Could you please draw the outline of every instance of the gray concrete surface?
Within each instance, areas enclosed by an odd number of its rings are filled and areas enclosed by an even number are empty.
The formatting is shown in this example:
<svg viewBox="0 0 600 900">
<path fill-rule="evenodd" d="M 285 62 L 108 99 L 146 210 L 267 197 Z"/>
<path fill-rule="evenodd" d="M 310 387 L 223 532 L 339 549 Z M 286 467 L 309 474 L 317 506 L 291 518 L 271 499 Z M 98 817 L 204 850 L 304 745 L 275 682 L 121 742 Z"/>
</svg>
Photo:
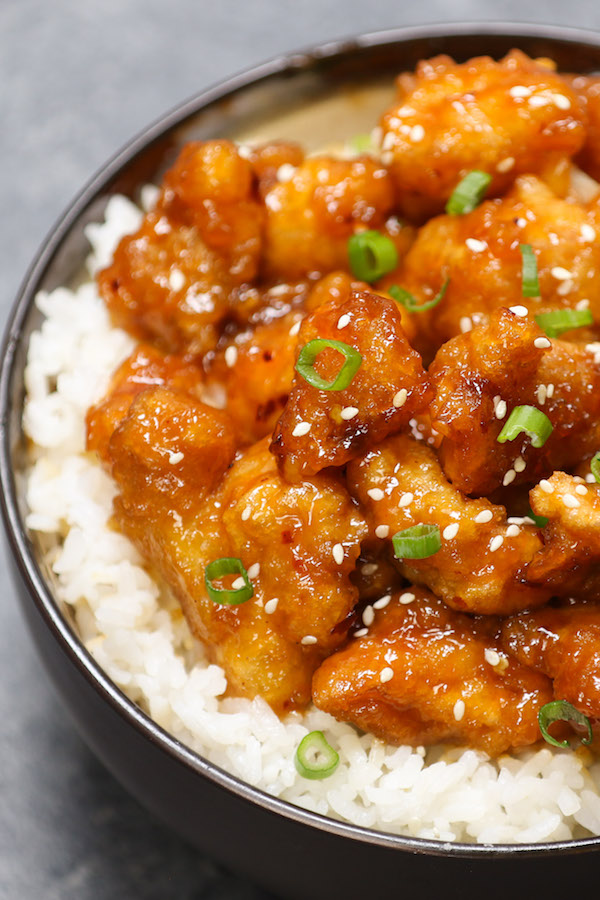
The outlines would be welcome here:
<svg viewBox="0 0 600 900">
<path fill-rule="evenodd" d="M 3 216 L 0 245 L 0 317 L 3 325 L 19 282 L 40 241 L 79 187 L 131 135 L 187 96 L 229 74 L 289 49 L 366 30 L 437 21 L 491 20 L 541 21 L 600 29 L 600 7 L 595 0 L 535 0 L 526 5 L 519 0 L 425 0 L 411 5 L 394 0 L 246 0 L 12 0 L 0 0 L 0 199 Z M 8 900 L 118 900 L 131 897 L 140 900 L 256 900 L 266 894 L 221 871 L 154 820 L 113 781 L 78 738 L 45 677 L 21 620 L 2 558 L 0 601 L 0 899 Z"/>
</svg>

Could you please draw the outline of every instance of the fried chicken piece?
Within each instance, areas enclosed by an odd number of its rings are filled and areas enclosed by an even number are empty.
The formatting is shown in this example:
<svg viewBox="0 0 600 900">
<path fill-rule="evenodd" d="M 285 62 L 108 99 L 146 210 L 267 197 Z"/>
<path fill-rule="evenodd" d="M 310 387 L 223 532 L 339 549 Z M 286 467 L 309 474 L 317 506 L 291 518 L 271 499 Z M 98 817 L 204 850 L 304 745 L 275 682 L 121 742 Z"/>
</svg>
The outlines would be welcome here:
<svg viewBox="0 0 600 900">
<path fill-rule="evenodd" d="M 567 700 L 587 716 L 600 717 L 600 680 L 597 675 L 600 670 L 600 609 L 597 605 L 578 602 L 559 607 L 546 607 L 528 614 L 523 614 L 507 619 L 502 628 L 502 645 L 523 664 L 539 671 L 553 679 L 554 698 Z"/>
<path fill-rule="evenodd" d="M 415 600 L 404 605 L 396 593 L 387 607 L 377 612 L 367 635 L 352 640 L 348 645 L 325 660 L 313 677 L 313 700 L 318 707 L 344 721 L 348 721 L 386 741 L 398 744 L 425 745 L 446 741 L 482 750 L 493 756 L 534 743 L 540 736 L 537 719 L 539 708 L 553 698 L 550 679 L 519 662 L 502 648 L 498 638 L 498 621 L 488 617 L 474 618 L 451 610 L 422 587 L 410 591 Z"/>
<path fill-rule="evenodd" d="M 585 111 L 587 120 L 586 138 L 583 146 L 576 159 L 581 168 L 596 181 L 600 181 L 600 77 L 596 76 L 577 75 L 565 78 L 576 93 Z"/>
<path fill-rule="evenodd" d="M 433 428 L 443 436 L 439 454 L 445 474 L 458 489 L 470 494 L 488 494 L 502 485 L 530 483 L 558 469 L 573 466 L 600 447 L 600 364 L 584 345 L 548 339 L 532 319 L 504 309 L 493 313 L 487 323 L 449 341 L 440 348 L 429 371 L 435 391 L 430 411 Z M 540 408 L 552 423 L 553 431 L 541 448 L 534 447 L 528 435 L 522 432 L 515 440 L 499 443 L 498 438 L 512 410 L 521 404 Z"/>
<path fill-rule="evenodd" d="M 528 568 L 527 577 L 530 584 L 547 584 L 554 594 L 565 595 L 584 595 L 600 601 L 600 491 L 596 484 L 585 484 L 581 478 L 556 471 L 550 478 L 541 482 L 530 493 L 531 506 L 535 514 L 547 518 L 548 522 L 544 529 L 544 546 L 536 555 Z"/>
<path fill-rule="evenodd" d="M 289 171 L 287 180 L 262 179 L 261 187 L 266 213 L 264 256 L 264 273 L 269 277 L 292 279 L 314 272 L 326 273 L 335 269 L 348 269 L 347 241 L 352 234 L 363 229 L 385 229 L 385 223 L 391 216 L 395 203 L 393 184 L 385 168 L 371 157 L 365 156 L 350 160 L 342 160 L 323 155 L 311 157 Z M 386 231 L 393 240 L 397 237 L 401 248 L 405 241 L 397 221 L 393 217 Z"/>
<path fill-rule="evenodd" d="M 461 216 L 440 216 L 423 225 L 400 270 L 385 277 L 377 286 L 386 290 L 395 282 L 409 291 L 422 303 L 437 295 L 448 280 L 447 289 L 440 303 L 431 310 L 412 314 L 417 333 L 414 345 L 429 360 L 442 343 L 481 322 L 499 307 L 525 306 L 534 315 L 560 308 L 572 308 L 584 300 L 588 301 L 595 320 L 600 321 L 600 282 L 595 273 L 600 270 L 600 241 L 594 241 L 596 229 L 600 235 L 600 206 L 597 202 L 588 207 L 559 199 L 535 177 L 518 178 L 511 192 L 502 199 L 484 202 L 471 213 Z M 522 257 L 519 247 L 522 243 L 530 245 L 535 253 L 541 298 L 524 298 L 522 294 Z"/>
<path fill-rule="evenodd" d="M 367 526 L 338 476 L 324 475 L 291 487 L 281 480 L 265 440 L 232 461 L 234 436 L 225 414 L 159 387 L 140 394 L 110 440 L 111 469 L 120 492 L 115 501 L 116 521 L 178 598 L 194 635 L 207 643 L 211 656 L 225 669 L 231 692 L 251 697 L 261 696 L 279 712 L 305 705 L 310 699 L 310 680 L 319 661 L 343 640 L 345 631 L 335 627 L 345 621 L 357 598 L 357 589 L 349 582 Z M 210 599 L 204 575 L 208 563 L 225 557 L 240 559 L 253 583 L 254 597 L 233 607 Z"/>
<path fill-rule="evenodd" d="M 439 527 L 442 541 L 441 549 L 426 559 L 403 559 L 398 562 L 400 572 L 411 582 L 425 585 L 450 606 L 458 610 L 491 615 L 504 615 L 545 602 L 549 595 L 545 586 L 526 584 L 527 565 L 542 545 L 538 529 L 531 525 L 507 525 L 505 508 L 493 505 L 484 499 L 470 500 L 446 480 L 434 450 L 406 435 L 395 435 L 348 465 L 347 476 L 350 491 L 359 501 L 369 523 L 371 535 L 391 539 L 394 534 L 420 524 L 429 524 Z"/>
<path fill-rule="evenodd" d="M 460 180 L 472 170 L 481 170 L 492 175 L 490 194 L 503 193 L 517 175 L 540 172 L 552 160 L 560 161 L 577 153 L 585 140 L 585 117 L 576 93 L 546 62 L 532 60 L 517 49 L 498 62 L 488 57 L 475 58 L 459 65 L 447 56 L 440 56 L 419 63 L 415 73 L 401 75 L 397 81 L 399 99 L 380 120 L 383 131 L 382 160 L 389 168 L 399 191 L 401 209 L 409 214 L 430 215 L 440 211 Z"/>
<path fill-rule="evenodd" d="M 367 447 L 404 427 L 412 416 L 426 408 L 431 395 L 428 379 L 419 356 L 408 343 L 401 324 L 401 316 L 394 301 L 370 293 L 354 291 L 346 303 L 333 302 L 321 306 L 303 321 L 297 341 L 300 349 L 314 339 L 323 338 L 342 342 L 360 353 L 362 361 L 349 385 L 344 390 L 322 390 L 310 384 L 297 371 L 288 401 L 274 433 L 271 450 L 278 458 L 283 474 L 291 482 L 332 465 L 341 466 L 364 451 Z M 342 356 L 339 350 L 327 346 L 315 360 L 315 371 L 330 383 L 341 368 Z"/>
<path fill-rule="evenodd" d="M 264 212 L 255 195 L 254 177 L 250 163 L 241 157 L 233 144 L 226 140 L 187 143 L 172 169 L 165 175 L 163 188 L 155 209 L 147 213 L 139 230 L 121 240 L 115 252 L 112 264 L 98 274 L 98 285 L 115 324 L 126 329 L 138 339 L 152 341 L 166 351 L 201 355 L 216 345 L 220 325 L 229 312 L 231 291 L 256 277 L 260 258 Z"/>
<path fill-rule="evenodd" d="M 151 387 L 163 386 L 198 399 L 202 399 L 203 375 L 199 367 L 179 356 L 165 355 L 150 345 L 139 344 L 113 374 L 107 395 L 87 411 L 86 424 L 87 449 L 97 451 L 104 462 L 108 462 L 108 445 L 111 437 L 118 424 L 126 415 L 135 397 L 141 392 Z"/>
</svg>

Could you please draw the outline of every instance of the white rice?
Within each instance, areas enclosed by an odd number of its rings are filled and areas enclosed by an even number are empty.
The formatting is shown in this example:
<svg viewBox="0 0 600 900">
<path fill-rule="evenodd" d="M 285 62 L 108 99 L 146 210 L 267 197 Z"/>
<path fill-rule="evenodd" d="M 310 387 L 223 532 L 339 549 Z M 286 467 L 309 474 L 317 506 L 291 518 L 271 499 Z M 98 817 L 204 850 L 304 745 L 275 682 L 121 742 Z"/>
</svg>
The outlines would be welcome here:
<svg viewBox="0 0 600 900">
<path fill-rule="evenodd" d="M 77 629 L 88 650 L 117 685 L 167 731 L 201 755 L 258 788 L 304 808 L 345 821 L 393 833 L 443 841 L 511 843 L 563 840 L 600 833 L 600 766 L 588 751 L 570 752 L 543 747 L 494 761 L 474 750 L 396 747 L 359 732 L 314 708 L 281 721 L 262 700 L 221 699 L 227 686 L 223 669 L 208 663 L 201 645 L 193 639 L 173 600 L 151 580 L 135 547 L 109 526 L 115 487 L 94 456 L 85 452 L 84 412 L 105 393 L 111 372 L 130 352 L 134 343 L 126 333 L 112 327 L 93 281 L 73 291 L 63 288 L 38 296 L 37 305 L 46 317 L 40 330 L 32 335 L 25 378 L 27 393 L 23 427 L 34 444 L 27 488 L 28 527 L 37 533 L 59 598 L 72 609 Z M 88 236 L 93 249 L 88 265 L 91 274 L 108 263 L 119 237 L 137 228 L 142 214 L 129 200 L 115 196 L 108 204 L 105 224 L 88 226 Z M 319 728 L 341 755 L 338 770 L 324 781 L 308 781 L 297 774 L 294 764 L 295 749 L 304 735 Z M 143 198 L 144 206 L 152 204 L 156 189 L 149 188 Z"/>
</svg>

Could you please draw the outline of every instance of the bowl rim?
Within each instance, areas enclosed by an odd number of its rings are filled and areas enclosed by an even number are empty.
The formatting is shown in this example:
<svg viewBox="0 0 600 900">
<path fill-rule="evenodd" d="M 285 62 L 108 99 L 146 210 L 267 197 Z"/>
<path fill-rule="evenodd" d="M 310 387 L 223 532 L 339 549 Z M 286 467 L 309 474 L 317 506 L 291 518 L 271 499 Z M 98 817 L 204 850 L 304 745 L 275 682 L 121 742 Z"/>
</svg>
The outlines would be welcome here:
<svg viewBox="0 0 600 900">
<path fill-rule="evenodd" d="M 306 810 L 258 789 L 201 756 L 162 728 L 121 691 L 91 656 L 61 610 L 39 566 L 19 510 L 16 479 L 12 464 L 10 420 L 21 331 L 46 271 L 69 233 L 76 228 L 85 210 L 135 158 L 144 149 L 208 107 L 262 81 L 307 71 L 323 60 L 333 60 L 363 49 L 403 44 L 417 40 L 468 37 L 508 37 L 517 40 L 540 39 L 562 44 L 581 43 L 600 49 L 600 32 L 566 26 L 494 21 L 467 21 L 385 29 L 328 41 L 293 52 L 280 54 L 265 62 L 252 66 L 186 98 L 132 137 L 98 169 L 68 205 L 47 234 L 24 277 L 8 317 L 3 338 L 0 383 L 0 502 L 9 546 L 32 601 L 64 653 L 95 690 L 128 724 L 177 762 L 245 800 L 300 824 L 343 837 L 395 850 L 437 856 L 451 855 L 466 858 L 536 857 L 600 849 L 600 836 L 535 844 L 469 844 L 397 835 L 340 821 Z"/>
</svg>

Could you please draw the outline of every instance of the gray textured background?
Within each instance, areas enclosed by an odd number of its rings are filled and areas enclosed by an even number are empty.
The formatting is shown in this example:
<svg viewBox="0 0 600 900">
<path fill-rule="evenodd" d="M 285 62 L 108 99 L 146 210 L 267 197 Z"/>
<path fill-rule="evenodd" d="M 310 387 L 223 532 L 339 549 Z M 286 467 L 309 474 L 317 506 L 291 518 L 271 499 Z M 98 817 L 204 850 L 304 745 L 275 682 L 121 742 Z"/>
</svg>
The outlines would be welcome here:
<svg viewBox="0 0 600 900">
<path fill-rule="evenodd" d="M 133 134 L 186 97 L 236 71 L 290 49 L 367 30 L 438 21 L 490 20 L 539 21 L 600 29 L 599 0 L 535 0 L 526 5 L 520 0 L 426 0 L 410 5 L 399 0 L 173 0 L 0 0 L 0 200 L 4 216 L 0 255 L 0 315 L 3 324 L 24 271 L 48 229 L 78 189 L 105 160 Z M 3 564 L 0 599 L 0 896 L 4 900 L 164 900 L 259 900 L 265 893 L 223 872 L 171 834 L 126 795 L 79 740 L 44 675 L 26 633 Z"/>
</svg>

